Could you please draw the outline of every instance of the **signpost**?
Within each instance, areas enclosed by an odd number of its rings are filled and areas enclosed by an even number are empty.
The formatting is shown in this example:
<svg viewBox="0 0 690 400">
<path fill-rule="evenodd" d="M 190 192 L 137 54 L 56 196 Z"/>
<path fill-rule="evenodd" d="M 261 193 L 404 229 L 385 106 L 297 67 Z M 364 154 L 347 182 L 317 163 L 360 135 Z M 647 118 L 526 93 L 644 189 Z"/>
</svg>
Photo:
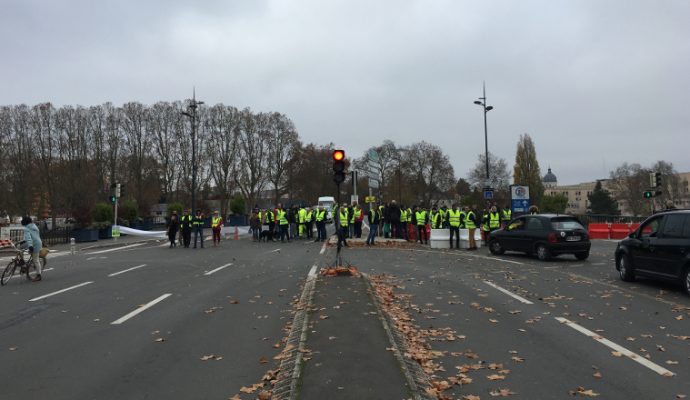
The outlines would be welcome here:
<svg viewBox="0 0 690 400">
<path fill-rule="evenodd" d="M 511 208 L 513 213 L 528 213 L 530 205 L 529 186 L 512 185 L 510 186 L 511 194 Z"/>
</svg>

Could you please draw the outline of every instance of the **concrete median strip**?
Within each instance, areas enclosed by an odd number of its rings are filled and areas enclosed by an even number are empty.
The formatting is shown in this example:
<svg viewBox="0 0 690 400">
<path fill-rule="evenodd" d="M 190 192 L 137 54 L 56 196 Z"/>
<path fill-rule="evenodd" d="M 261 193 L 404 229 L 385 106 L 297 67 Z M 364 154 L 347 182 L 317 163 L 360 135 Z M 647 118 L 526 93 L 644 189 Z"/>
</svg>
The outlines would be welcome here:
<svg viewBox="0 0 690 400">
<path fill-rule="evenodd" d="M 570 327 L 583 334 L 592 338 L 602 344 L 646 367 L 659 374 L 660 375 L 669 377 L 675 375 L 674 373 L 635 353 L 579 325 L 563 317 L 554 317 L 557 321 Z"/>
<path fill-rule="evenodd" d="M 135 310 L 112 322 L 110 324 L 115 325 L 121 324 L 151 307 L 167 298 L 173 294 L 167 293 L 153 300 L 152 301 L 141 306 Z"/>
<path fill-rule="evenodd" d="M 28 300 L 31 302 L 41 300 L 45 298 L 53 296 L 61 293 L 81 287 L 87 285 L 94 283 L 93 281 L 89 281 L 77 285 L 54 292 Z"/>
</svg>

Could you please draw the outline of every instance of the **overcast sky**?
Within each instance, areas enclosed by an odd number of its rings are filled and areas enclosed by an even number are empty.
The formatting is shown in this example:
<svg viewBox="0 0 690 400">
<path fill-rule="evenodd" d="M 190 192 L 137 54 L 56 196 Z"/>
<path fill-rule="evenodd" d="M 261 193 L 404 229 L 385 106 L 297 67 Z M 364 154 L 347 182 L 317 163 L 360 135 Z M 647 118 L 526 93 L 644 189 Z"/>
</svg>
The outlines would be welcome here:
<svg viewBox="0 0 690 400">
<path fill-rule="evenodd" d="M 488 104 L 495 108 L 487 114 L 489 150 L 513 167 L 519 134 L 528 133 L 534 140 L 543 175 L 550 165 L 562 185 L 608 177 L 609 171 L 626 161 L 649 166 L 657 160 L 671 161 L 679 172 L 690 172 L 690 0 L 466 1 L 352 1 L 258 1 L 184 1 L 0 0 L 0 105 L 33 104 L 48 101 L 60 105 L 95 105 L 110 101 L 117 105 L 134 100 L 147 104 L 189 98 L 194 85 L 199 100 L 261 111 L 278 111 L 292 118 L 304 142 L 333 143 L 359 158 L 367 148 L 389 139 L 403 146 L 422 140 L 441 146 L 450 157 L 457 177 L 465 177 L 485 148 L 482 109 L 472 102 L 482 95 L 482 81 L 486 81 Z"/>
</svg>

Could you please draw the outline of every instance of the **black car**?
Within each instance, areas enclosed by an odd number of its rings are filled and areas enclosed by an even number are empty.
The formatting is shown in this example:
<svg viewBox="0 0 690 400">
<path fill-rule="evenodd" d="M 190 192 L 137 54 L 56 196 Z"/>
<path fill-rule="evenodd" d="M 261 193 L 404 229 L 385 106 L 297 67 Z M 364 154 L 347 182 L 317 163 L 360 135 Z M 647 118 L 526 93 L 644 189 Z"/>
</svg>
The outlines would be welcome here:
<svg viewBox="0 0 690 400">
<path fill-rule="evenodd" d="M 553 256 L 564 254 L 573 254 L 579 260 L 584 260 L 588 258 L 591 245 L 587 231 L 575 217 L 569 215 L 549 214 L 539 214 L 537 215 L 524 215 L 510 221 L 505 228 L 491 232 L 488 241 L 489 250 L 494 254 L 502 254 L 506 251 L 524 252 L 530 255 L 535 253 L 540 260 L 545 260 Z"/>
<path fill-rule="evenodd" d="M 615 252 L 616 268 L 623 281 L 633 281 L 637 275 L 681 282 L 686 293 L 690 294 L 690 210 L 676 210 L 663 212 L 652 216 L 645 220 L 639 227 L 626 238 L 619 242 Z"/>
</svg>

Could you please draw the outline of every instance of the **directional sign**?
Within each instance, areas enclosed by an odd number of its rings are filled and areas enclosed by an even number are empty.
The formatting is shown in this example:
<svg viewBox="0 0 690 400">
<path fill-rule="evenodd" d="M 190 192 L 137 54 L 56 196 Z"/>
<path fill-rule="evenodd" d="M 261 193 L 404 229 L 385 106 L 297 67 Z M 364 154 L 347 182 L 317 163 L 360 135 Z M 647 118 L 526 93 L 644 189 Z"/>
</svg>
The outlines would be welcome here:
<svg viewBox="0 0 690 400">
<path fill-rule="evenodd" d="M 485 189 L 484 190 L 484 199 L 489 200 L 493 199 L 493 193 L 494 195 L 493 189 L 487 189 L 489 188 Z"/>
<path fill-rule="evenodd" d="M 365 203 L 375 203 L 376 201 L 376 197 L 374 196 L 366 196 L 365 199 Z"/>
</svg>

